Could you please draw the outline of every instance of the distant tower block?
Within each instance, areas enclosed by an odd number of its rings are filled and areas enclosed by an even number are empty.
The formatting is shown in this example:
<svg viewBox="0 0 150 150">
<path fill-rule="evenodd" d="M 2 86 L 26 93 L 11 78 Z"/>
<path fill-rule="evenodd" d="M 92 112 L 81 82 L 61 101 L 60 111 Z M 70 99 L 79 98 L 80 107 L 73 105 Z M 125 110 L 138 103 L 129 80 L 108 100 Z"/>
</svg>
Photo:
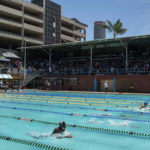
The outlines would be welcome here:
<svg viewBox="0 0 150 150">
<path fill-rule="evenodd" d="M 103 29 L 103 25 L 105 25 L 105 22 L 103 21 L 97 21 L 95 22 L 94 23 L 94 40 L 97 39 L 105 39 L 106 36 L 106 32 L 104 27 Z"/>
</svg>

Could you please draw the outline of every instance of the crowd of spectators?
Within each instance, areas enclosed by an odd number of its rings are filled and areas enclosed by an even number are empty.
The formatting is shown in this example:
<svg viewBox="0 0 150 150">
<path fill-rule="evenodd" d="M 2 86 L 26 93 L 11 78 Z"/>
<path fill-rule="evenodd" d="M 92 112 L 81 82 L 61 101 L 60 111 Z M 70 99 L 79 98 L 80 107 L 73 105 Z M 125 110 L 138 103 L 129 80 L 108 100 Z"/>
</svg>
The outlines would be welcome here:
<svg viewBox="0 0 150 150">
<path fill-rule="evenodd" d="M 126 60 L 125 53 L 122 52 L 116 55 L 112 55 L 98 56 L 93 57 L 92 66 L 92 68 L 90 62 L 90 57 L 68 57 L 57 59 L 52 58 L 51 65 L 50 67 L 48 58 L 41 58 L 33 60 L 28 60 L 26 66 L 27 74 L 34 74 L 38 73 L 42 75 L 47 74 L 64 75 L 68 75 L 72 74 L 74 75 L 81 74 L 79 75 L 87 74 L 85 75 L 92 74 L 126 74 L 128 73 L 145 74 L 150 72 L 150 66 L 149 55 L 150 57 L 149 49 L 143 51 L 129 50 L 128 55 L 128 72 L 126 69 Z M 23 68 L 23 63 L 20 58 L 20 60 L 12 60 L 9 62 L 0 62 L 0 68 L 7 72 L 12 74 L 14 73 L 13 69 L 17 70 L 16 74 L 19 74 L 24 71 Z"/>
</svg>

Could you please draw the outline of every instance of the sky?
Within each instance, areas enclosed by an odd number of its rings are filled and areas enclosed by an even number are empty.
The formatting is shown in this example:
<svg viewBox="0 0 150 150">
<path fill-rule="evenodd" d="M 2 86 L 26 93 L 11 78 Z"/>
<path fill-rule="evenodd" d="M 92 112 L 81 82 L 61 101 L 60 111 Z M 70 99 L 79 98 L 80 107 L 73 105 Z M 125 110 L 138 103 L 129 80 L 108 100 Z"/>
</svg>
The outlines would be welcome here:
<svg viewBox="0 0 150 150">
<path fill-rule="evenodd" d="M 104 21 L 109 20 L 114 23 L 118 18 L 120 19 L 123 24 L 123 27 L 127 29 L 128 31 L 124 34 L 118 37 L 141 35 L 150 34 L 150 0 L 51 0 L 61 5 L 62 9 L 62 15 L 67 17 L 70 18 L 77 18 L 79 21 L 84 23 L 88 25 L 87 30 L 87 40 L 93 40 L 94 36 L 94 22 L 97 21 Z M 107 30 L 106 34 L 106 38 L 111 38 L 113 37 L 112 33 L 109 33 Z"/>
</svg>

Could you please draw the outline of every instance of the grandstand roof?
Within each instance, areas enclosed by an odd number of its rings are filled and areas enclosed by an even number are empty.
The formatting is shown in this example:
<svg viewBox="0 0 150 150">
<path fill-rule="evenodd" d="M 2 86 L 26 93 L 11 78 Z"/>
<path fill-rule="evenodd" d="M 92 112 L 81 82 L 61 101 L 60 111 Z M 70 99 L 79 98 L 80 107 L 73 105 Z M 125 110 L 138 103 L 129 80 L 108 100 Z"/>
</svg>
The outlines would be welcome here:
<svg viewBox="0 0 150 150">
<path fill-rule="evenodd" d="M 90 49 L 91 47 L 95 47 L 93 48 L 98 49 L 106 47 L 120 47 L 124 46 L 124 43 L 127 42 L 128 42 L 128 44 L 139 46 L 140 45 L 150 45 L 150 35 L 142 35 L 138 36 L 133 36 L 120 38 L 106 39 L 97 40 L 87 41 L 77 42 L 65 43 L 57 44 L 45 45 L 35 46 L 25 47 L 28 49 L 38 50 L 39 49 L 52 50 L 56 50 L 57 48 L 57 50 L 72 49 L 70 48 L 74 49 L 78 48 L 79 49 Z"/>
</svg>

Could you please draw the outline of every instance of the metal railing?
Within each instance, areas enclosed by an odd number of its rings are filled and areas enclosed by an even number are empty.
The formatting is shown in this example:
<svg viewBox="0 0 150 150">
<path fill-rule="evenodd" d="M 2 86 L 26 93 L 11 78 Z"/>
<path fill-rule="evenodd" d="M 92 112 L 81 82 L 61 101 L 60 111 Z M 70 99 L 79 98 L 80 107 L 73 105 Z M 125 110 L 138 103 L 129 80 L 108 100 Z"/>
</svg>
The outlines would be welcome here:
<svg viewBox="0 0 150 150">
<path fill-rule="evenodd" d="M 55 70 L 50 73 L 49 71 L 48 73 L 48 69 L 41 72 L 40 69 L 33 72 L 32 70 L 29 74 L 28 69 L 26 71 L 28 76 L 39 75 L 43 76 L 44 75 L 57 75 L 55 76 L 62 75 L 126 75 L 124 74 L 128 75 L 132 75 L 136 74 L 139 75 L 143 75 L 150 74 L 150 69 L 139 68 L 135 69 L 137 68 L 128 68 L 128 70 L 127 70 L 124 68 L 118 68 L 113 70 L 109 69 L 94 69 L 85 71 L 79 70 L 81 71 L 65 71 Z M 3 69 L 5 73 L 7 73 L 8 69 L 10 74 L 15 75 L 23 75 L 23 70 L 17 71 L 17 68 L 13 68 L 12 67 L 10 72 L 9 68 L 10 69 L 9 67 L 1 67 L 0 73 L 3 73 Z"/>
<path fill-rule="evenodd" d="M 150 69 L 145 70 L 144 68 L 137 68 L 139 69 L 133 68 L 128 68 L 128 70 L 122 68 L 118 68 L 116 69 L 112 69 L 114 70 L 108 69 L 94 69 L 86 71 L 81 71 L 83 70 L 77 71 L 61 71 L 57 70 L 50 72 L 52 73 L 45 72 L 47 73 L 43 72 L 40 72 L 40 75 L 57 75 L 55 76 L 60 75 L 126 75 L 124 74 L 129 75 L 135 74 L 140 75 L 150 74 Z"/>
</svg>

